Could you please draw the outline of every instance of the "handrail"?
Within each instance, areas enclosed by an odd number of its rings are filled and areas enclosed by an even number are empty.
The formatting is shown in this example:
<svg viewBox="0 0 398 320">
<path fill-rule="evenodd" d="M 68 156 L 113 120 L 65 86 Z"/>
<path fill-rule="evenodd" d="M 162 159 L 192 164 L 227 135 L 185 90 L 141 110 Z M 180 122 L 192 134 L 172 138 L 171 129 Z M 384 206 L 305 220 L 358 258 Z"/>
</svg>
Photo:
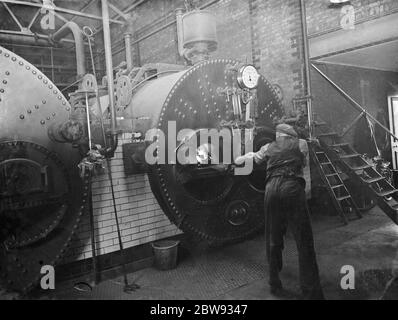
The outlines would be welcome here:
<svg viewBox="0 0 398 320">
<path fill-rule="evenodd" d="M 364 114 L 371 119 L 393 138 L 397 140 L 398 140 L 398 137 L 392 133 L 392 132 L 373 116 L 364 108 L 358 103 L 347 93 L 334 82 L 313 63 L 311 63 L 311 66 L 328 82 L 347 100 L 358 110 Z"/>
</svg>

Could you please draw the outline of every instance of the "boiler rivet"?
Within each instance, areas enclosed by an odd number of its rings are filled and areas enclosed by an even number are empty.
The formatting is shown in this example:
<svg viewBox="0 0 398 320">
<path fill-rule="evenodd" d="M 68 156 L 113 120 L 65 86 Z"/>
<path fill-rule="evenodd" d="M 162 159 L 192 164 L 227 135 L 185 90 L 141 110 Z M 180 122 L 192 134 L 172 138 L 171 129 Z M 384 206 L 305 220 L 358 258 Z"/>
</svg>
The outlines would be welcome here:
<svg viewBox="0 0 398 320">
<path fill-rule="evenodd" d="M 7 81 L 5 80 L 3 80 L 3 84 L 7 84 Z"/>
<path fill-rule="evenodd" d="M 42 104 L 46 104 L 46 100 L 44 100 L 43 99 Z"/>
<path fill-rule="evenodd" d="M 35 105 L 35 109 L 39 109 L 39 105 Z"/>
<path fill-rule="evenodd" d="M 44 122 L 46 121 L 42 120 L 39 122 L 43 125 L 46 123 Z"/>
<path fill-rule="evenodd" d="M 11 72 L 7 71 L 5 73 L 7 76 L 11 74 L 9 73 Z"/>
<path fill-rule="evenodd" d="M 28 114 L 31 114 L 32 112 L 29 108 L 27 111 Z"/>
<path fill-rule="evenodd" d="M 22 120 L 25 118 L 24 115 L 21 114 L 20 117 L 21 121 Z"/>
</svg>

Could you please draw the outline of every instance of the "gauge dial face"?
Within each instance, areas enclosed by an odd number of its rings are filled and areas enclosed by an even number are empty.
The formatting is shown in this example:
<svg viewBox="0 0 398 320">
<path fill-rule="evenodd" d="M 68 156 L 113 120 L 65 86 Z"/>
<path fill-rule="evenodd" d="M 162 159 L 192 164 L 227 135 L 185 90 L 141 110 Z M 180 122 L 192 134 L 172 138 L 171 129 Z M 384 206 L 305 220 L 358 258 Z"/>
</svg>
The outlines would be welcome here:
<svg viewBox="0 0 398 320">
<path fill-rule="evenodd" d="M 260 76 L 258 72 L 254 66 L 250 65 L 247 65 L 242 67 L 239 71 L 238 78 L 238 83 L 241 88 L 253 89 L 257 87 L 259 78 Z"/>
</svg>

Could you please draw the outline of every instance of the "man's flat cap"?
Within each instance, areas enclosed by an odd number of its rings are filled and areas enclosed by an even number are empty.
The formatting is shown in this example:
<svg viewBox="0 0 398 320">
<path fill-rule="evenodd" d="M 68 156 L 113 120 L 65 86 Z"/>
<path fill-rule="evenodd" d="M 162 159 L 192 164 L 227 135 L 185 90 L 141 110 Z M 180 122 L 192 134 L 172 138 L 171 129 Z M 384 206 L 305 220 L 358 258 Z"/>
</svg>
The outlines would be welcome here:
<svg viewBox="0 0 398 320">
<path fill-rule="evenodd" d="M 276 126 L 276 132 L 282 133 L 290 136 L 297 137 L 298 137 L 298 135 L 296 131 L 295 131 L 293 127 L 287 124 L 280 124 Z"/>
</svg>

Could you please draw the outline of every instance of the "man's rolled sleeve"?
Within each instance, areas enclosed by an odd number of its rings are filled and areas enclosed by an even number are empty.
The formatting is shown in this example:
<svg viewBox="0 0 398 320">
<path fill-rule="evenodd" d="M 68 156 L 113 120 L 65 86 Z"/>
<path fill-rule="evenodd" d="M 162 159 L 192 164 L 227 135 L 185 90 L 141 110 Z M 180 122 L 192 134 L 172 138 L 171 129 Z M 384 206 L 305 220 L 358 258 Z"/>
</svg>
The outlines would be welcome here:
<svg viewBox="0 0 398 320">
<path fill-rule="evenodd" d="M 267 144 L 262 147 L 261 148 L 258 152 L 254 153 L 254 159 L 257 165 L 258 164 L 259 164 L 266 160 L 266 159 L 268 155 L 268 150 L 269 144 Z"/>
</svg>

